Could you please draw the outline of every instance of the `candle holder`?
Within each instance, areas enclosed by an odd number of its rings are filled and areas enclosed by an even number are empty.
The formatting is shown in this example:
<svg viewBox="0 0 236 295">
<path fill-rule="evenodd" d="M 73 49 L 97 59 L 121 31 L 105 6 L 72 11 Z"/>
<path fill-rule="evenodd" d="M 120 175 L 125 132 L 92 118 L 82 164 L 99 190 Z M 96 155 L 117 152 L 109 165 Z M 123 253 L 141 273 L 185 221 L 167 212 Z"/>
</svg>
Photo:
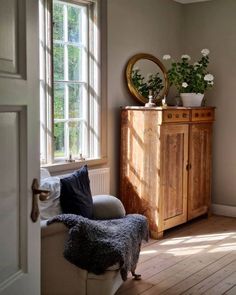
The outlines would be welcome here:
<svg viewBox="0 0 236 295">
<path fill-rule="evenodd" d="M 167 107 L 166 95 L 165 97 L 164 95 L 164 98 L 162 100 L 162 105 L 163 107 Z"/>
<path fill-rule="evenodd" d="M 149 90 L 149 92 L 148 99 L 149 99 L 148 103 L 145 104 L 145 107 L 155 107 L 156 105 L 153 98 L 152 91 L 153 90 Z"/>
</svg>

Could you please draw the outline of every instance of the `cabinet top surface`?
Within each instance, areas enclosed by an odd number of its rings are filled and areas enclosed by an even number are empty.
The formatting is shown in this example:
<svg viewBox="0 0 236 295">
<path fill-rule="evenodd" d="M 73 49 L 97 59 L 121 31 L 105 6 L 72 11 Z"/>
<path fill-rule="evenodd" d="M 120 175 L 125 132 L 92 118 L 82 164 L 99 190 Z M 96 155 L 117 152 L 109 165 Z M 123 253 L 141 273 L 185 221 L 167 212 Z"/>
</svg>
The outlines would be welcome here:
<svg viewBox="0 0 236 295">
<path fill-rule="evenodd" d="M 179 107 L 175 106 L 159 107 L 154 107 L 136 106 L 124 106 L 120 108 L 123 110 L 139 110 L 141 111 L 148 110 L 146 111 L 151 110 L 163 111 L 168 110 L 199 110 L 209 109 L 213 109 L 217 108 L 213 106 L 199 107 Z"/>
</svg>

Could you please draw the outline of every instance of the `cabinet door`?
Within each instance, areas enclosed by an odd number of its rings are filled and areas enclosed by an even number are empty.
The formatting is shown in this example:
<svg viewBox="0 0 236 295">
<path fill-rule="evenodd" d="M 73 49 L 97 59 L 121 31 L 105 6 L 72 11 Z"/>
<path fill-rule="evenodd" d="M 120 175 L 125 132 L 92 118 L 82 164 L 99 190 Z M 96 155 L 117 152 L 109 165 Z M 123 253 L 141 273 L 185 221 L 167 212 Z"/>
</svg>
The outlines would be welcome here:
<svg viewBox="0 0 236 295">
<path fill-rule="evenodd" d="M 208 212 L 209 207 L 210 203 L 211 189 L 211 146 L 212 128 L 212 124 L 197 124 L 190 126 L 190 141 L 189 161 L 190 165 L 189 174 L 188 197 L 188 219 L 194 218 Z"/>
<path fill-rule="evenodd" d="M 187 172 L 186 167 L 188 159 L 188 130 L 189 128 L 187 124 L 183 124 L 179 125 L 165 125 L 161 127 L 161 149 L 162 153 L 161 160 L 161 182 L 162 186 L 161 209 L 161 219 L 163 222 L 163 230 L 167 229 L 187 221 Z"/>
</svg>

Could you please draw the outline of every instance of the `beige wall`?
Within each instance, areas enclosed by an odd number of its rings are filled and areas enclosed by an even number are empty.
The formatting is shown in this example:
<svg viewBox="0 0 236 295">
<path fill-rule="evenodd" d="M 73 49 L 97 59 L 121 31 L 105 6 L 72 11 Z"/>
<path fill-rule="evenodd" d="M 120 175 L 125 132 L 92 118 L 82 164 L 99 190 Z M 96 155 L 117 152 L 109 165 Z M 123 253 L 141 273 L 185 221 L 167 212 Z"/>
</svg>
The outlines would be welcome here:
<svg viewBox="0 0 236 295">
<path fill-rule="evenodd" d="M 111 168 L 111 187 L 113 195 L 118 193 L 119 166 L 120 125 L 119 116 L 119 106 L 136 105 L 136 101 L 128 94 L 124 79 L 124 71 L 127 60 L 133 55 L 140 52 L 150 53 L 160 58 L 165 52 L 175 56 L 184 53 L 188 53 L 193 56 L 198 56 L 202 48 L 207 48 L 211 50 L 210 56 L 211 62 L 209 67 L 216 77 L 215 87 L 206 94 L 208 104 L 217 106 L 213 148 L 213 203 L 228 205 L 236 205 L 236 121 L 235 117 L 236 103 L 236 93 L 235 89 L 236 79 L 236 0 L 219 0 L 183 5 L 170 0 L 108 0 L 108 32 L 107 37 L 108 67 L 107 71 L 108 77 L 108 150 L 109 164 Z"/>
<path fill-rule="evenodd" d="M 213 153 L 213 181 L 212 190 L 213 188 L 212 202 L 217 204 L 232 205 L 236 206 L 236 118 L 235 114 L 236 110 L 236 93 L 235 89 L 236 83 L 236 0 L 214 0 L 214 1 L 183 5 L 184 9 L 185 23 L 185 36 L 183 43 L 187 52 L 196 57 L 202 48 L 209 48 L 211 52 L 210 55 L 210 68 L 215 77 L 215 87 L 206 94 L 209 105 L 214 105 L 217 107 L 216 114 L 216 120 L 214 128 Z"/>
<path fill-rule="evenodd" d="M 108 118 L 108 152 L 109 164 L 111 168 L 111 193 L 117 194 L 119 190 L 119 168 L 120 124 L 119 116 L 120 114 L 119 106 L 134 105 L 139 104 L 129 95 L 124 78 L 124 72 L 126 63 L 131 56 L 139 52 L 149 53 L 161 58 L 166 51 L 171 54 L 180 53 L 181 24 L 183 19 L 182 14 L 182 5 L 171 0 L 107 0 L 107 7 L 108 16 L 107 23 L 107 51 L 108 55 L 107 66 L 108 64 L 107 72 L 108 78 L 107 82 Z"/>
</svg>

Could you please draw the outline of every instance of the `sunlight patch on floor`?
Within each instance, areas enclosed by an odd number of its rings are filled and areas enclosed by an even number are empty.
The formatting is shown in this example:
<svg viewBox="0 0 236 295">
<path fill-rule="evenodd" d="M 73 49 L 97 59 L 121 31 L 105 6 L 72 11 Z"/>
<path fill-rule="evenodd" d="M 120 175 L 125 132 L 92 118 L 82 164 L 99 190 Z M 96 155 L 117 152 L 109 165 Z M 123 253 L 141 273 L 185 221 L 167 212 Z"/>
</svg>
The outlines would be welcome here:
<svg viewBox="0 0 236 295">
<path fill-rule="evenodd" d="M 229 237 L 236 238 L 235 234 L 235 232 L 228 232 L 230 233 L 214 234 L 200 235 L 192 236 L 188 236 L 179 238 L 175 238 L 165 241 L 164 241 L 159 244 L 165 246 L 170 245 L 176 245 L 182 243 L 186 244 L 187 243 L 197 243 L 211 241 L 219 241 Z"/>
<path fill-rule="evenodd" d="M 224 252 L 229 251 L 236 251 L 236 240 L 234 244 L 234 240 L 236 237 L 235 232 L 229 232 L 225 233 L 221 233 L 201 235 L 194 235 L 176 238 L 165 240 L 160 242 L 159 246 L 170 246 L 168 250 L 164 252 L 176 256 L 189 255 L 196 254 L 212 246 L 212 242 L 216 244 L 214 249 L 209 249 L 208 253 Z M 222 242 L 227 238 L 233 239 L 233 243 L 229 243 L 225 244 Z M 192 244 L 191 246 L 187 247 L 188 244 Z"/>
<path fill-rule="evenodd" d="M 161 242 L 160 245 L 166 246 L 171 245 L 176 245 L 184 242 L 185 240 L 185 238 L 175 238 L 173 239 Z M 189 236 L 188 239 L 190 238 Z"/>
<path fill-rule="evenodd" d="M 199 253 L 205 249 L 211 246 L 212 245 L 202 245 L 200 246 L 183 247 L 182 247 L 170 249 L 166 251 L 166 253 L 171 254 L 175 256 L 177 256 L 190 255 Z"/>
<path fill-rule="evenodd" d="M 191 240 L 184 241 L 184 243 L 197 243 L 211 241 L 219 241 L 224 239 L 230 236 L 228 235 L 224 234 L 226 235 L 206 236 L 197 236 L 190 239 Z"/>
<path fill-rule="evenodd" d="M 222 244 L 215 248 L 207 252 L 210 253 L 225 252 L 227 252 L 236 251 L 236 242 L 234 243 L 228 243 Z"/>
<path fill-rule="evenodd" d="M 140 256 L 141 255 L 154 254 L 159 252 L 156 250 L 144 250 L 140 252 Z"/>
</svg>

